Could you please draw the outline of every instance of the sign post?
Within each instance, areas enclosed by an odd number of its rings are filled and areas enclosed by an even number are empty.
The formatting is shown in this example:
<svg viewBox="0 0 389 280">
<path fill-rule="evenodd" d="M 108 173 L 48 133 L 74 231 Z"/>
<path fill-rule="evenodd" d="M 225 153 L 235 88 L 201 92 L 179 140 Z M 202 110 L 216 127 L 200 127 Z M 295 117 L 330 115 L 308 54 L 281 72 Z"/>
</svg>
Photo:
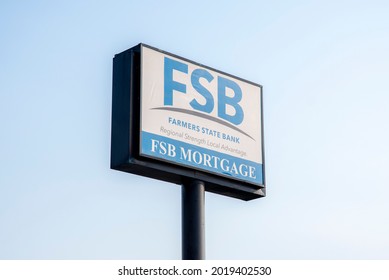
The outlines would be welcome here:
<svg viewBox="0 0 389 280">
<path fill-rule="evenodd" d="M 117 170 L 182 185 L 182 259 L 205 259 L 204 238 L 204 191 L 210 192 L 244 200 L 251 200 L 266 196 L 265 179 L 263 133 L 262 86 L 144 44 L 140 44 L 114 56 L 113 62 L 113 83 L 111 149 L 111 168 Z"/>
<path fill-rule="evenodd" d="M 205 201 L 205 186 L 204 182 L 197 180 L 192 180 L 183 184 L 182 189 L 182 260 L 205 260 L 205 213 L 204 209 Z"/>
</svg>

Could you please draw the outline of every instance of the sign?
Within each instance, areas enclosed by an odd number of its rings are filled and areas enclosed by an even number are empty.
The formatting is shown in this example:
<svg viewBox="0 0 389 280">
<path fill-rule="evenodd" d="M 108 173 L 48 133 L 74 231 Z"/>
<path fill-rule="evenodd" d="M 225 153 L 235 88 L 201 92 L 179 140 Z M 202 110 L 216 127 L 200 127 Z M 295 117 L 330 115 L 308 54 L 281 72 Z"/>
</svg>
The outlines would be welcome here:
<svg viewBox="0 0 389 280">
<path fill-rule="evenodd" d="M 169 55 L 142 44 L 141 51 L 141 132 L 140 150 L 141 155 L 235 179 L 259 185 L 263 185 L 262 124 L 261 118 L 262 98 L 262 90 L 261 86 L 174 56 Z"/>
<path fill-rule="evenodd" d="M 197 179 L 205 182 L 206 190 L 216 193 L 247 200 L 265 196 L 265 186 L 263 144 L 262 103 L 262 86 L 144 44 L 141 44 L 114 56 L 113 79 L 111 162 L 111 168 L 179 184 L 187 180 Z"/>
</svg>

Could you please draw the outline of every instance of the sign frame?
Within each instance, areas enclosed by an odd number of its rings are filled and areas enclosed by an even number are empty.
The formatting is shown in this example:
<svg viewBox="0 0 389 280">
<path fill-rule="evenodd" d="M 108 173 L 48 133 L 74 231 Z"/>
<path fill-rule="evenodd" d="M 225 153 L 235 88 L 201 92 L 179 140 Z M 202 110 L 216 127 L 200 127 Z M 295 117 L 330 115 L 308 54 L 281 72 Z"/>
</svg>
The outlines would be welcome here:
<svg viewBox="0 0 389 280">
<path fill-rule="evenodd" d="M 145 44 L 139 44 L 131 48 L 114 56 L 113 61 L 112 113 L 111 140 L 111 169 L 122 171 L 164 181 L 182 185 L 192 180 L 200 180 L 205 182 L 205 190 L 214 193 L 244 200 L 250 200 L 266 196 L 263 121 L 263 95 L 262 86 L 187 59 L 158 49 Z M 256 184 L 244 181 L 231 177 L 227 177 L 204 171 L 143 155 L 140 150 L 141 128 L 141 53 L 142 47 L 150 49 L 160 53 L 195 65 L 247 83 L 255 84 L 260 87 L 261 91 L 260 97 L 261 137 L 262 175 L 262 184 Z"/>
</svg>

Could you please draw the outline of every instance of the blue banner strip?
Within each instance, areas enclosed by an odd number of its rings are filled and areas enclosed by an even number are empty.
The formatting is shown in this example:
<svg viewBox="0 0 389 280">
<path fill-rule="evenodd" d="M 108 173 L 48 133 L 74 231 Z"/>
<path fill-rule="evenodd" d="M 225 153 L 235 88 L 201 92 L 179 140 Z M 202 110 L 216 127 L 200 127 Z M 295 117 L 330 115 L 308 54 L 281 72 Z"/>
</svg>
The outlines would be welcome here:
<svg viewBox="0 0 389 280">
<path fill-rule="evenodd" d="M 244 181 L 261 185 L 263 182 L 263 171 L 262 164 L 214 151 L 194 145 L 143 131 L 141 134 L 141 154 L 160 159 L 169 162 L 221 175 Z"/>
</svg>

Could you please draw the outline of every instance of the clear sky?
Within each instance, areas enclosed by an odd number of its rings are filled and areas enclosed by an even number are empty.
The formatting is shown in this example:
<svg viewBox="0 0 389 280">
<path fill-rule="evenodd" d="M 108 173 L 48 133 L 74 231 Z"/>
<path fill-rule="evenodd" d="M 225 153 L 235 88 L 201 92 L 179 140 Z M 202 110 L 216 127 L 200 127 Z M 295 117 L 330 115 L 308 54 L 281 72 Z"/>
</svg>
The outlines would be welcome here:
<svg viewBox="0 0 389 280">
<path fill-rule="evenodd" d="M 181 259 L 181 186 L 110 170 L 110 130 L 112 82 L 112 59 L 114 55 L 142 42 L 263 85 L 264 96 L 265 144 L 267 197 L 248 202 L 206 193 L 206 259 L 389 259 L 389 89 L 389 3 L 385 1 L 134 1 L 20 1 L 1 0 L 0 8 L 0 259 Z"/>
</svg>

